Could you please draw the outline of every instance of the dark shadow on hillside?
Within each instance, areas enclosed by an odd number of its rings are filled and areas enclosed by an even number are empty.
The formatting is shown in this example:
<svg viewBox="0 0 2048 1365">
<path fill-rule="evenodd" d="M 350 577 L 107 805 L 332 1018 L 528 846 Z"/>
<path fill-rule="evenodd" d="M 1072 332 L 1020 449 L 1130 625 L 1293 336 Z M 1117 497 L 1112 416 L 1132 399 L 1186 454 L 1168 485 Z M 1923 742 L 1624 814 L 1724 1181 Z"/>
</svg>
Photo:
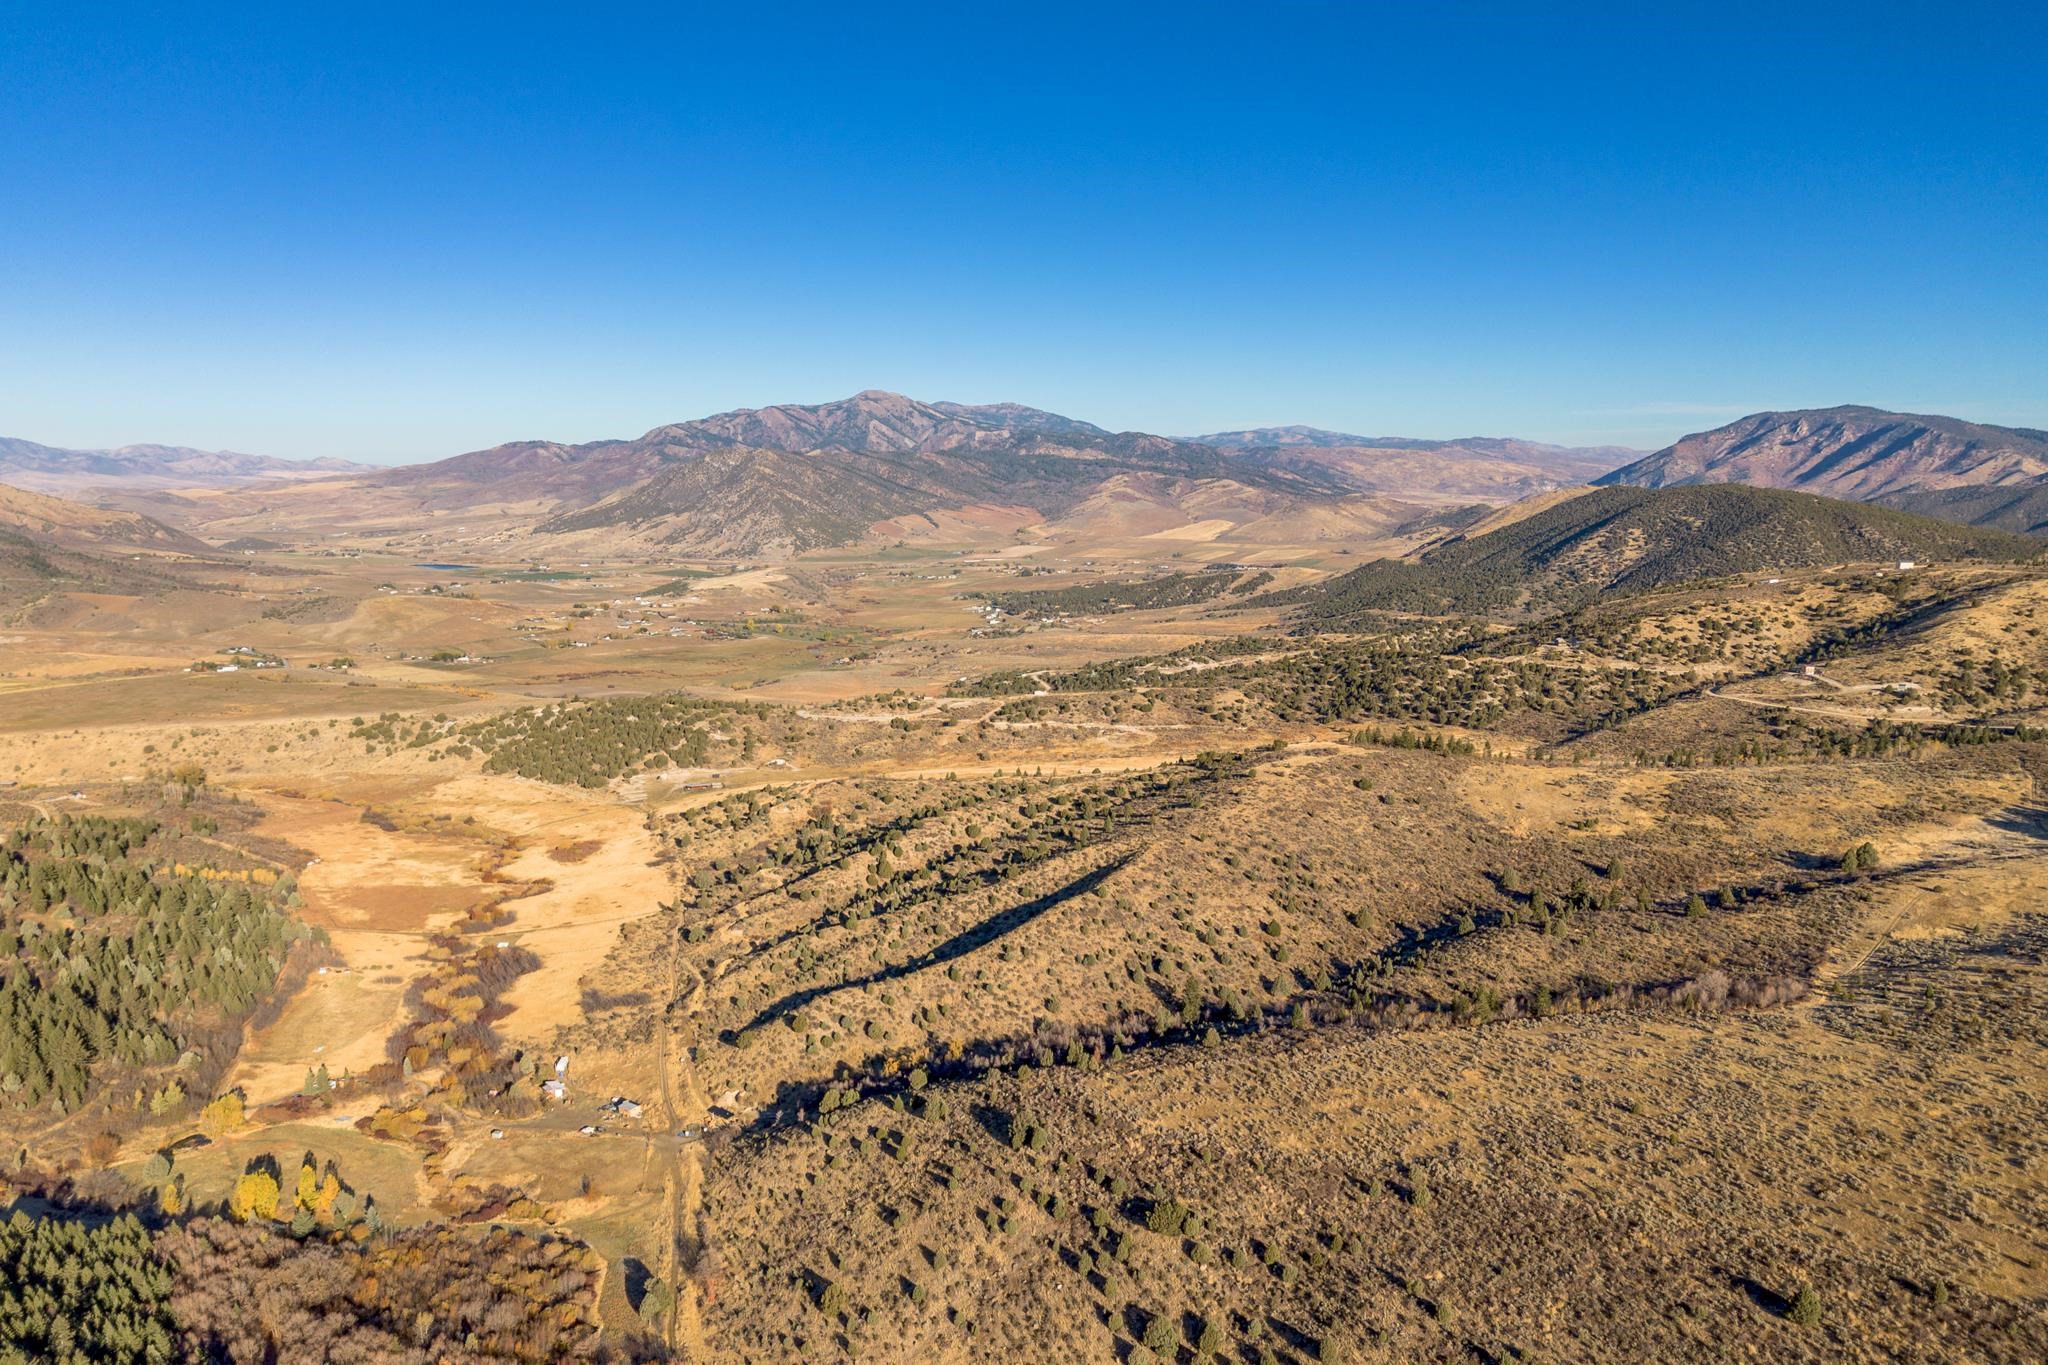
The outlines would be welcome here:
<svg viewBox="0 0 2048 1365">
<path fill-rule="evenodd" d="M 1729 1286 L 1743 1294 L 1759 1309 L 1774 1316 L 1784 1317 L 1790 1306 L 1790 1299 L 1744 1273 L 1728 1272 Z"/>
<path fill-rule="evenodd" d="M 1993 829 L 2038 840 L 2048 841 L 2048 809 L 2032 806 L 2015 805 L 2007 808 L 1985 822 Z"/>
<path fill-rule="evenodd" d="M 1010 1145 L 1012 1114 L 985 1104 L 974 1104 L 969 1112 L 974 1120 L 993 1141 L 1000 1145 Z"/>
<path fill-rule="evenodd" d="M 991 916 L 920 955 L 835 985 L 814 987 L 791 993 L 760 1011 L 744 1028 L 755 1028 L 805 1008 L 820 999 L 842 991 L 857 990 L 951 962 L 1020 927 L 1074 897 L 1092 891 L 1128 863 L 1135 854 L 1127 854 L 1036 899 Z"/>
</svg>

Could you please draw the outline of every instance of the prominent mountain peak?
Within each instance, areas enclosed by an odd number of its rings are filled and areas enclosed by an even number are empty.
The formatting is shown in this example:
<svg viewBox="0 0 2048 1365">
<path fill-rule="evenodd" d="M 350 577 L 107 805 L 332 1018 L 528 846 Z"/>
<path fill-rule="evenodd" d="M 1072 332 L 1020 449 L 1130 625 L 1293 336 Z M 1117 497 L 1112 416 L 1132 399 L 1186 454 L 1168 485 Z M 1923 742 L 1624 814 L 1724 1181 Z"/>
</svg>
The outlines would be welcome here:
<svg viewBox="0 0 2048 1365">
<path fill-rule="evenodd" d="M 913 449 L 952 419 L 938 409 L 903 395 L 880 389 L 867 389 L 843 399 L 814 404 L 781 404 L 755 409 L 738 409 L 695 420 L 666 425 L 648 433 L 641 440 L 689 448 L 711 449 L 747 446 L 793 453 L 836 446 L 844 449 L 904 451 Z"/>
<path fill-rule="evenodd" d="M 1799 490 L 1858 500 L 1880 499 L 1966 486 L 2028 484 L 2048 479 L 2048 433 L 2030 429 L 1997 427 L 1943 416 L 1897 413 L 1860 404 L 1825 408 L 1754 413 L 1711 431 L 1688 435 L 1667 448 L 1602 477 L 1598 482 L 1653 487 L 1730 482 Z"/>
<path fill-rule="evenodd" d="M 1254 452 L 1138 432 L 1118 432 L 1022 403 L 929 401 L 870 387 L 841 399 L 737 409 L 655 428 L 637 439 L 566 446 L 531 441 L 384 475 L 383 482 L 418 487 L 436 507 L 453 508 L 511 501 L 553 502 L 555 510 L 542 529 L 588 531 L 620 526 L 676 544 L 802 548 L 859 537 L 870 524 L 973 507 L 1026 508 L 1049 520 L 1065 514 L 1122 478 L 1167 480 L 1170 502 L 1221 496 L 1225 485 L 1258 499 L 1322 503 L 1362 494 L 1496 501 L 1586 481 L 1637 453 L 1571 451 L 1516 442 L 1402 443 L 1399 448 L 1355 450 L 1343 444 L 1364 439 L 1307 427 L 1288 428 L 1296 442 Z"/>
<path fill-rule="evenodd" d="M 876 522 L 974 507 L 1022 508 L 1048 518 L 1078 505 L 1106 480 L 1131 471 L 1192 483 L 1235 478 L 1276 497 L 1341 495 L 1347 490 L 1324 475 L 1240 465 L 1209 447 L 1138 433 L 1113 434 L 1091 424 L 1016 403 L 928 403 L 883 389 L 870 389 L 833 401 L 739 409 L 656 428 L 637 439 L 568 447 L 542 442 L 520 443 L 382 475 L 379 482 L 415 488 L 431 506 L 453 508 L 519 501 L 552 502 L 557 510 L 539 528 L 549 532 L 624 528 L 667 544 L 717 545 L 721 551 L 798 550 L 858 539 Z"/>
<path fill-rule="evenodd" d="M 794 453 L 836 449 L 871 454 L 904 455 L 1037 442 L 1102 449 L 1139 439 L 1164 445 L 1188 445 L 1134 434 L 1118 437 L 1096 425 L 1017 403 L 971 404 L 923 401 L 887 390 L 867 389 L 843 399 L 814 404 L 785 404 L 753 409 L 740 409 L 654 429 L 640 440 L 678 450 L 707 450 L 740 446 Z"/>
</svg>

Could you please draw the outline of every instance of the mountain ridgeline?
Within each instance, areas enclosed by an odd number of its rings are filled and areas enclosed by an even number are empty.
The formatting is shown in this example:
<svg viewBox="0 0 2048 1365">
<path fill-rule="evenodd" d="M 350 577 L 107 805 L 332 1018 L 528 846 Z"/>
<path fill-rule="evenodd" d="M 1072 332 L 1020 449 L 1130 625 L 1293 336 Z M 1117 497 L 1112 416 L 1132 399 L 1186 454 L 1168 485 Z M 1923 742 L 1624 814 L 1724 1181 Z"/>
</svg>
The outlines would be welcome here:
<svg viewBox="0 0 2048 1365">
<path fill-rule="evenodd" d="M 532 501 L 554 505 L 536 528 L 545 535 L 610 532 L 664 547 L 726 553 L 791 553 L 853 542 L 892 527 L 964 512 L 1021 525 L 1141 502 L 1197 520 L 1228 503 L 1233 523 L 1290 518 L 1326 528 L 1406 520 L 1416 510 L 1373 507 L 1360 500 L 1399 494 L 1436 504 L 1512 500 L 1528 493 L 1579 483 L 1636 451 L 1578 451 L 1514 441 L 1421 442 L 1389 437 L 1367 452 L 1353 445 L 1258 444 L 1259 431 L 1190 440 L 1106 428 L 1018 404 L 928 403 L 872 389 L 838 402 L 745 409 L 654 429 L 638 438 L 570 446 L 546 442 L 519 443 L 379 475 L 377 484 L 412 491 L 436 511 Z"/>
<path fill-rule="evenodd" d="M 1907 504 L 1931 512 L 1976 510 L 1973 503 L 1926 501 L 1924 495 L 1950 489 L 2029 486 L 2048 483 L 2048 432 L 1967 422 L 1948 417 L 1899 414 L 1859 405 L 1754 414 L 1711 431 L 1690 435 L 1664 449 L 1594 480 L 1598 484 L 1657 488 L 1731 482 L 1795 490 L 1860 501 L 1919 500 Z"/>
<path fill-rule="evenodd" d="M 209 545 L 154 518 L 131 511 L 96 506 L 0 484 L 0 528 L 71 548 L 103 552 L 140 549 L 196 554 L 209 554 Z"/>
<path fill-rule="evenodd" d="M 2008 533 L 1961 526 L 1889 509 L 1785 491 L 1709 483 L 1662 490 L 1621 487 L 1592 490 L 1491 530 L 1452 536 L 1409 560 L 1378 560 L 1332 580 L 1268 597 L 1265 602 L 1298 606 L 1300 623 L 1316 629 L 1346 629 L 1377 612 L 1516 616 L 1572 607 L 1602 593 L 1644 591 L 1698 579 L 1886 560 L 2020 560 L 2041 553 L 2040 542 Z"/>
<path fill-rule="evenodd" d="M 1505 438 L 1442 440 L 1361 436 L 1302 426 L 1248 429 L 1177 439 L 1105 428 L 1015 404 L 926 403 L 872 389 L 841 402 L 742 410 L 655 429 L 635 441 L 508 447 L 391 474 L 391 481 L 433 487 L 442 505 L 463 506 L 525 492 L 564 503 L 538 528 L 544 533 L 616 530 L 676 548 L 795 552 L 858 540 L 882 523 L 964 509 L 1005 508 L 1051 523 L 1080 507 L 1117 479 L 1167 480 L 1159 500 L 1172 507 L 1215 501 L 1219 487 L 1251 494 L 1261 516 L 1287 516 L 1361 497 L 1397 497 L 1452 504 L 1511 502 L 1591 483 L 1651 488 L 1737 482 L 1903 506 L 1945 519 L 2033 530 L 2043 507 L 1951 494 L 1951 490 L 2048 486 L 2048 434 L 1856 407 L 1755 415 L 1641 458 L 1621 447 L 1573 448 Z"/>
<path fill-rule="evenodd" d="M 1215 448 L 1141 433 L 1112 433 L 1090 424 L 1015 405 L 930 404 L 876 390 L 840 402 L 743 410 L 655 429 L 636 439 L 569 447 L 544 442 L 507 446 L 384 474 L 377 482 L 416 490 L 432 507 L 457 508 L 532 498 L 561 504 L 537 529 L 546 534 L 613 529 L 664 545 L 738 553 L 795 552 L 858 540 L 877 522 L 963 508 L 1026 509 L 1033 519 L 1055 517 L 1079 505 L 1110 479 L 1136 473 L 1200 484 L 1228 481 L 1276 498 L 1314 500 L 1345 495 L 1341 481 L 1314 473 L 1247 467 Z"/>
<path fill-rule="evenodd" d="M 620 545 L 723 557 L 787 556 L 827 547 L 910 538 L 972 543 L 1025 530 L 1071 539 L 1183 535 L 1259 545 L 1343 541 L 1415 544 L 1415 530 L 1432 519 L 1447 532 L 1483 519 L 1485 507 L 1555 496 L 1589 485 L 1655 489 L 1738 483 L 1878 503 L 1955 522 L 2030 533 L 2048 528 L 2048 433 L 1856 407 L 1757 413 L 1648 455 L 1616 446 L 1568 447 L 1511 438 L 1424 439 L 1356 435 L 1301 425 L 1252 428 L 1182 438 L 1118 431 L 1016 403 L 925 402 L 877 389 L 834 402 L 741 409 L 655 428 L 638 437 L 576 444 L 525 440 L 409 467 L 375 468 L 149 446 L 78 452 L 0 438 L 0 484 L 90 496 L 233 537 L 356 506 L 366 524 L 400 526 L 425 518 L 478 515 L 515 534 L 575 538 L 578 552 Z"/>
</svg>

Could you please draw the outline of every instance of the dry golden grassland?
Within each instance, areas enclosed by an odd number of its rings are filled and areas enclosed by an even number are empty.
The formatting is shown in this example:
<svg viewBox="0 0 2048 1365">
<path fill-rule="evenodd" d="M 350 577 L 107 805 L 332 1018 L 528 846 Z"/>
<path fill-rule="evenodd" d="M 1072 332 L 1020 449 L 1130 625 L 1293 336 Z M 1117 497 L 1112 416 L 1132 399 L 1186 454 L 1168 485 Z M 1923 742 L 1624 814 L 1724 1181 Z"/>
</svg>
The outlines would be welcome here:
<svg viewBox="0 0 2048 1365">
<path fill-rule="evenodd" d="M 1340 639 L 1292 635 L 1281 609 L 1230 596 L 1181 607 L 989 619 L 982 595 L 1187 570 L 1199 558 L 1278 565 L 1282 588 L 1346 564 L 1333 544 L 1239 548 L 1222 527 L 1129 528 L 1084 544 L 1017 533 L 1011 554 L 930 541 L 753 566 L 495 556 L 489 518 L 460 549 L 384 535 L 369 516 L 252 556 L 238 579 L 157 599 L 73 593 L 15 605 L 0 632 L 0 811 L 7 829 L 57 817 L 168 815 L 157 849 L 211 875 L 292 876 L 291 914 L 325 951 L 229 1032 L 225 1067 L 183 1102 L 150 1103 L 187 1063 L 105 1066 L 91 1102 L 62 1114 L 0 1101 L 0 1131 L 44 1166 L 165 1184 L 151 1154 L 170 1148 L 188 1201 L 225 1201 L 256 1157 L 328 1159 L 395 1224 L 497 1222 L 587 1242 L 607 1268 L 592 1297 L 614 1346 L 685 1359 L 1096 1360 L 2040 1358 L 2048 1352 L 2048 1194 L 2043 1165 L 2048 836 L 2038 569 L 1841 569 L 1616 597 L 1538 625 L 1384 619 Z M 185 672 L 244 647 L 290 667 Z M 37 929 L 83 921 L 38 904 Z"/>
</svg>

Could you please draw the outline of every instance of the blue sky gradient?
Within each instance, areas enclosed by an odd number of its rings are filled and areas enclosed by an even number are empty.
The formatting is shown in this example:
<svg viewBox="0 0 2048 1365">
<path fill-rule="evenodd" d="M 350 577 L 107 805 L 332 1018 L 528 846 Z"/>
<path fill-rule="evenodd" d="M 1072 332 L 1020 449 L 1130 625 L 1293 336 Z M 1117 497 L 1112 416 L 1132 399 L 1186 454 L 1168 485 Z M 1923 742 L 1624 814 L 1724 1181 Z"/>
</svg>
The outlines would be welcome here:
<svg viewBox="0 0 2048 1365">
<path fill-rule="evenodd" d="M 289 455 L 415 461 L 529 436 L 588 441 L 728 408 L 891 388 L 928 398 L 1025 401 L 1117 428 L 1181 433 L 1291 421 L 1372 434 L 1492 434 L 1649 447 L 1755 409 L 1855 402 L 2048 428 L 2048 110 L 2036 68 L 2048 29 L 2041 5 L 1430 6 L 1427 15 L 1362 6 L 813 6 L 619 9 L 422 6 L 76 7 L 0 3 L 0 433 L 71 446 L 152 440 Z"/>
</svg>

